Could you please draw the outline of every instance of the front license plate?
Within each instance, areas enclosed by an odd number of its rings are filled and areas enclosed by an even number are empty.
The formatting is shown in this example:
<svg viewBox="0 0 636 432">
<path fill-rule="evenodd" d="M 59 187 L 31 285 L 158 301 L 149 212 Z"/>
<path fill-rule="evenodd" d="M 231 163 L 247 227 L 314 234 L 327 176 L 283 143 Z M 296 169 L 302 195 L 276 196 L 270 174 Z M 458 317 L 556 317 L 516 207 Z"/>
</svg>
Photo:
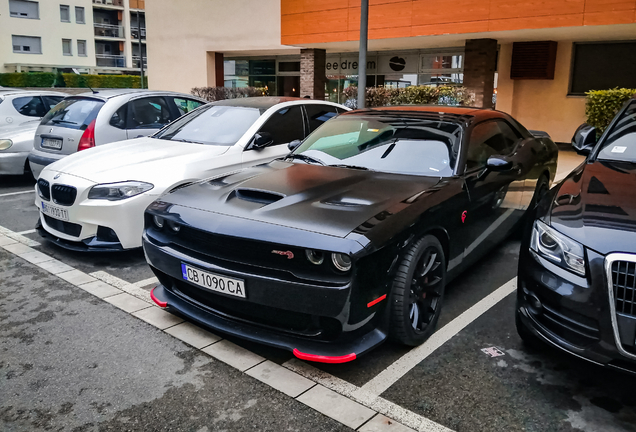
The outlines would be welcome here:
<svg viewBox="0 0 636 432">
<path fill-rule="evenodd" d="M 62 140 L 56 139 L 47 138 L 43 138 L 42 140 L 41 147 L 46 148 L 52 149 L 59 150 L 62 148 Z"/>
<path fill-rule="evenodd" d="M 183 279 L 201 287 L 214 291 L 226 294 L 245 298 L 246 294 L 245 285 L 243 280 L 230 278 L 216 274 L 207 272 L 206 272 L 183 263 L 181 265 Z"/>
<path fill-rule="evenodd" d="M 69 220 L 68 211 L 64 209 L 42 202 L 41 205 L 42 213 L 59 220 L 67 221 Z"/>
</svg>

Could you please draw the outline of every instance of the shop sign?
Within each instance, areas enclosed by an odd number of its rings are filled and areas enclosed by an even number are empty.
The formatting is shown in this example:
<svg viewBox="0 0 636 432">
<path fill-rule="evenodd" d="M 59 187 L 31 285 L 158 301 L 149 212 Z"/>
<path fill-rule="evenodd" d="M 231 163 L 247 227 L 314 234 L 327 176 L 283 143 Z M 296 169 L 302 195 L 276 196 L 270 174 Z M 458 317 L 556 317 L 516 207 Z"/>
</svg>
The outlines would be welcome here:
<svg viewBox="0 0 636 432">
<path fill-rule="evenodd" d="M 326 57 L 326 75 L 357 75 L 359 67 L 359 60 L 358 56 L 352 56 L 342 57 L 336 56 L 338 57 Z M 367 73 L 375 73 L 377 68 L 377 58 L 374 56 L 367 58 Z"/>
<path fill-rule="evenodd" d="M 396 55 L 391 54 L 387 55 L 378 56 L 378 74 L 394 74 L 398 73 L 403 74 L 412 74 L 418 72 L 419 54 L 411 55 Z"/>
</svg>

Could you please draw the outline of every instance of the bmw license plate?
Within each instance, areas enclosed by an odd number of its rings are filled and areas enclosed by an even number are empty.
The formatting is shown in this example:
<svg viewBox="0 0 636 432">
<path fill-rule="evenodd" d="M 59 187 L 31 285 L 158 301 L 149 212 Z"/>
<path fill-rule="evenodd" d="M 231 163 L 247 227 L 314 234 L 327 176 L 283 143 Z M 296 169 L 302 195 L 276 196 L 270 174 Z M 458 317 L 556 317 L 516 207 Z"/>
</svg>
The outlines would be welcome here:
<svg viewBox="0 0 636 432">
<path fill-rule="evenodd" d="M 60 220 L 67 221 L 69 220 L 68 211 L 65 209 L 61 208 L 42 202 L 41 207 L 42 213 L 49 216 Z"/>
<path fill-rule="evenodd" d="M 44 138 L 42 140 L 41 147 L 44 148 L 52 149 L 57 150 L 61 150 L 62 146 L 62 140 L 58 139 Z"/>
<path fill-rule="evenodd" d="M 182 262 L 181 266 L 183 279 L 196 285 L 213 291 L 244 298 L 246 297 L 245 285 L 243 280 L 230 278 L 216 274 L 207 272 L 190 266 Z"/>
</svg>

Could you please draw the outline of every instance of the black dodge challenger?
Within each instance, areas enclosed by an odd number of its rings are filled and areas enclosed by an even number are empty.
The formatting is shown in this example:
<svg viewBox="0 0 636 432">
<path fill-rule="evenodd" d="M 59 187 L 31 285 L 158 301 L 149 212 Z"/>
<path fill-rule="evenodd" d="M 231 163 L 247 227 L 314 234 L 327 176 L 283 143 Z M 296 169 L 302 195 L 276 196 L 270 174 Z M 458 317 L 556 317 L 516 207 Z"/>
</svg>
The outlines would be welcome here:
<svg viewBox="0 0 636 432">
<path fill-rule="evenodd" d="M 501 241 L 518 225 L 527 208 L 534 205 L 539 194 L 547 191 L 556 173 L 557 147 L 544 132 L 531 133 L 508 115 L 496 111 L 454 107 L 385 107 L 342 114 L 322 126 L 303 141 L 289 143 L 294 150 L 285 158 L 182 188 L 153 203 L 146 211 L 143 244 L 146 258 L 161 283 L 151 292 L 154 301 L 211 328 L 290 351 L 301 359 L 333 363 L 351 361 L 389 338 L 411 346 L 419 345 L 433 332 L 438 319 L 447 282 Z"/>
<path fill-rule="evenodd" d="M 636 100 L 631 100 L 618 114 L 597 143 L 595 130 L 588 126 L 581 127 L 574 136 L 573 145 L 579 153 L 588 154 L 587 160 L 547 194 L 537 207 L 536 220 L 522 243 L 519 264 L 518 302 L 516 311 L 517 327 L 522 338 L 531 343 L 540 340 L 595 363 L 636 373 Z"/>
</svg>

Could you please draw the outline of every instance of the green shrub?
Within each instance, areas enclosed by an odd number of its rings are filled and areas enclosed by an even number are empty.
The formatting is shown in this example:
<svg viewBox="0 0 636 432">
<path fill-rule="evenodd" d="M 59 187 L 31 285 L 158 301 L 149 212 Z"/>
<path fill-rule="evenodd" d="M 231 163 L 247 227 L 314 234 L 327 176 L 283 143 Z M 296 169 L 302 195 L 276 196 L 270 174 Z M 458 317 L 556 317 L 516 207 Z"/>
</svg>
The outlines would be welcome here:
<svg viewBox="0 0 636 432">
<path fill-rule="evenodd" d="M 587 124 L 596 127 L 599 135 L 607 128 L 611 121 L 626 101 L 636 95 L 636 89 L 617 88 L 610 90 L 598 90 L 587 92 L 585 113 L 587 118 Z"/>
<path fill-rule="evenodd" d="M 139 76 L 131 75 L 89 75 L 85 74 L 79 75 L 71 73 L 62 73 L 63 84 L 58 74 L 46 72 L 25 72 L 23 73 L 10 73 L 0 74 L 0 85 L 8 87 L 52 87 L 56 82 L 56 87 L 60 87 L 85 88 L 89 87 L 96 88 L 141 88 L 141 80 Z M 145 80 L 147 84 L 147 76 Z"/>
<path fill-rule="evenodd" d="M 367 87 L 366 91 L 366 107 L 375 107 L 387 105 L 422 105 L 426 104 L 449 105 L 469 105 L 472 101 L 472 97 L 463 86 L 441 86 L 437 87 L 425 86 L 411 86 L 404 88 Z M 357 87 L 351 86 L 344 89 L 343 94 L 346 100 L 345 105 L 353 108 L 357 108 Z"/>
<path fill-rule="evenodd" d="M 246 97 L 268 96 L 268 89 L 263 87 L 240 87 L 236 88 L 224 87 L 196 87 L 191 89 L 191 94 L 211 102 L 220 100 L 231 99 Z"/>
</svg>

